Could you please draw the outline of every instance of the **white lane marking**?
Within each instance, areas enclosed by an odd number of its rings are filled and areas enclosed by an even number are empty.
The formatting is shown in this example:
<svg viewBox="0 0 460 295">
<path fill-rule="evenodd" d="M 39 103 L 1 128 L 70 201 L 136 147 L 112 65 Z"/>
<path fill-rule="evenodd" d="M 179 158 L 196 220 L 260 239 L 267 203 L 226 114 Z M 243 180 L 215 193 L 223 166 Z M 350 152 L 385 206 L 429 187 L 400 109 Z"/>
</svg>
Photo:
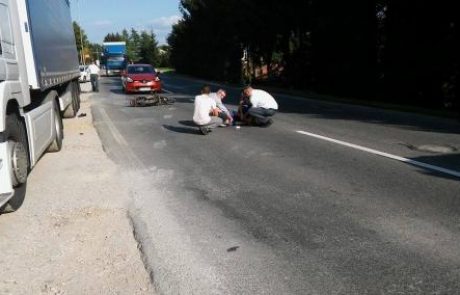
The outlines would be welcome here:
<svg viewBox="0 0 460 295">
<path fill-rule="evenodd" d="M 117 142 L 119 144 L 124 146 L 128 146 L 128 144 L 124 138 L 114 125 L 112 121 L 108 115 L 104 108 L 99 108 L 99 110 L 102 116 L 104 121 L 107 125 L 114 138 Z"/>
<path fill-rule="evenodd" d="M 410 164 L 416 166 L 432 170 L 460 178 L 460 172 L 421 162 L 402 157 L 383 152 L 365 147 L 350 143 L 323 136 L 316 134 L 308 132 L 302 131 L 296 131 L 297 133 L 313 137 L 319 139 L 345 146 L 380 156 L 399 161 Z"/>
</svg>

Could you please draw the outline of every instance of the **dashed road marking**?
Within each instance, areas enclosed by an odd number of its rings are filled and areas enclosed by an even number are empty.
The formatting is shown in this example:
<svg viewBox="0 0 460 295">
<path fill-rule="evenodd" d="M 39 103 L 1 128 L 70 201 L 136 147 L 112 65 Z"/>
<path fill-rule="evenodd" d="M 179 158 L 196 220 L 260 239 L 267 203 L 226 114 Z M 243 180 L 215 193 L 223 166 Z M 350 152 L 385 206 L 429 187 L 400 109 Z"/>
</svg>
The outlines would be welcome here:
<svg viewBox="0 0 460 295">
<path fill-rule="evenodd" d="M 453 170 L 417 161 L 383 152 L 369 148 L 354 144 L 343 141 L 312 133 L 304 131 L 296 131 L 297 133 L 308 136 L 323 140 L 345 146 L 376 155 L 406 163 L 415 166 L 420 167 L 431 170 L 446 174 L 460 178 L 460 172 Z"/>
</svg>

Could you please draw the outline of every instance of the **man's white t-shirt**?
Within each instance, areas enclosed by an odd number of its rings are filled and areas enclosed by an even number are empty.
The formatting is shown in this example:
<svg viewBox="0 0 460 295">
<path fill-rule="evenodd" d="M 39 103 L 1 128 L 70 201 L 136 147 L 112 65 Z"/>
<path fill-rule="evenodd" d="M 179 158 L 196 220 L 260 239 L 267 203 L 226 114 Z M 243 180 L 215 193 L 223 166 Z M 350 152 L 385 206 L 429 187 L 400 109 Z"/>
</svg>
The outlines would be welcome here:
<svg viewBox="0 0 460 295">
<path fill-rule="evenodd" d="M 276 110 L 278 109 L 278 105 L 276 101 L 270 94 L 263 90 L 257 89 L 253 89 L 252 92 L 250 99 L 253 108 L 257 108 L 272 109 Z"/>
<path fill-rule="evenodd" d="M 87 72 L 90 74 L 99 74 L 100 69 L 94 64 L 90 64 L 87 69 Z"/>
<path fill-rule="evenodd" d="M 211 118 L 210 114 L 211 110 L 217 107 L 215 102 L 209 95 L 203 94 L 204 95 L 199 95 L 195 97 L 194 108 L 193 121 L 198 125 L 205 125 L 211 122 Z"/>
</svg>

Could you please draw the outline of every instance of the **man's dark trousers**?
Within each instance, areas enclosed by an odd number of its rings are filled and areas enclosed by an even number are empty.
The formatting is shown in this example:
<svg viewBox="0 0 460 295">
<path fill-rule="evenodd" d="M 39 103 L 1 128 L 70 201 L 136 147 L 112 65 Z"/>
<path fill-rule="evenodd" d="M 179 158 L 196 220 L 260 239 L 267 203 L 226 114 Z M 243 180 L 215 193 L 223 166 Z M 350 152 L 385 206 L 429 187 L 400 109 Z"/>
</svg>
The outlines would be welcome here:
<svg viewBox="0 0 460 295">
<path fill-rule="evenodd" d="M 99 75 L 95 74 L 91 74 L 90 77 L 92 87 L 92 91 L 98 92 L 99 91 L 98 88 L 98 81 Z"/>
<path fill-rule="evenodd" d="M 268 123 L 270 119 L 270 117 L 274 115 L 276 112 L 276 110 L 272 109 L 259 108 L 255 108 L 251 107 L 248 111 L 247 113 L 251 116 L 255 118 L 256 118 L 256 124 L 259 125 L 264 125 Z"/>
</svg>

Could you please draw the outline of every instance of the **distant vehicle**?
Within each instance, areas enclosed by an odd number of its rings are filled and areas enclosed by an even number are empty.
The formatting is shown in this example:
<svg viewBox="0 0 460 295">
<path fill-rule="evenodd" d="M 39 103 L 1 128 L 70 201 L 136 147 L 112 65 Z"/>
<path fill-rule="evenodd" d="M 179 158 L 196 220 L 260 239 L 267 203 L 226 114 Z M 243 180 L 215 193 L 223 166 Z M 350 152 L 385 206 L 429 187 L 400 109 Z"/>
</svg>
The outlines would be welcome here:
<svg viewBox="0 0 460 295">
<path fill-rule="evenodd" d="M 80 104 L 79 66 L 78 55 L 70 10 L 70 2 L 66 0 L 0 0 L 0 213 L 15 211 L 20 207 L 25 197 L 28 174 L 45 152 L 56 152 L 61 149 L 63 138 L 63 117 L 73 117 L 77 114 Z"/>
<path fill-rule="evenodd" d="M 123 69 L 125 69 L 127 63 L 126 50 L 126 42 L 103 42 L 103 63 L 105 67 L 106 73 L 107 76 L 114 75 L 120 75 Z"/>
<path fill-rule="evenodd" d="M 162 84 L 159 77 L 159 73 L 155 70 L 153 66 L 148 64 L 129 64 L 126 68 L 122 73 L 121 77 L 123 90 L 127 93 L 140 92 L 161 92 L 162 88 Z"/>
<path fill-rule="evenodd" d="M 84 83 L 90 80 L 90 76 L 88 72 L 87 71 L 88 66 L 84 65 L 79 67 L 80 73 L 79 82 L 83 82 Z"/>
</svg>

